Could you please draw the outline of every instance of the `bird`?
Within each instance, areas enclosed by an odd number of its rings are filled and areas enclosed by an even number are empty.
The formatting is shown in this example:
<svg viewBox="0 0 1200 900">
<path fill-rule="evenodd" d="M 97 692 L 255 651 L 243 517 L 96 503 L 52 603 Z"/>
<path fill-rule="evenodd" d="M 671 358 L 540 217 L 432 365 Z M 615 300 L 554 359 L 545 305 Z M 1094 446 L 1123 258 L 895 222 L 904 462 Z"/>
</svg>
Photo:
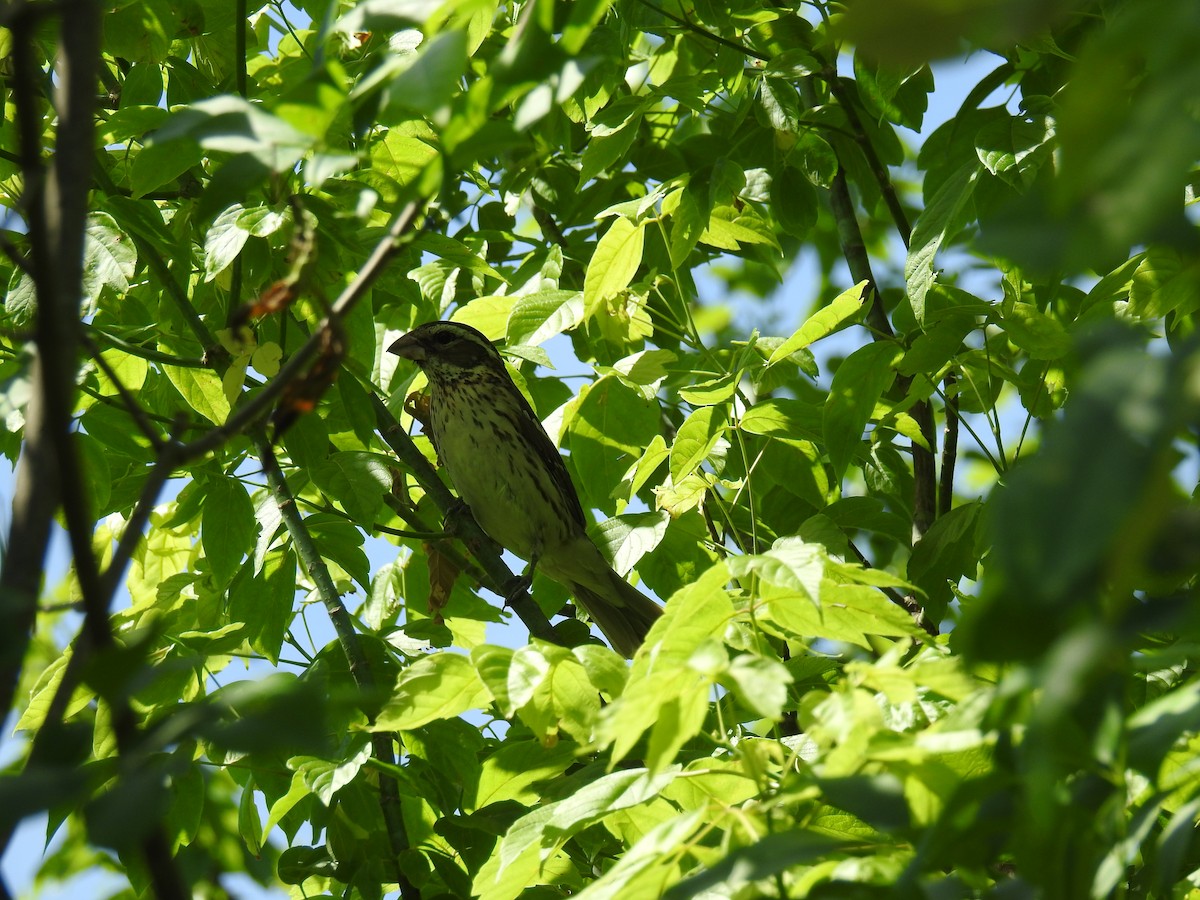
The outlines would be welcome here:
<svg viewBox="0 0 1200 900">
<path fill-rule="evenodd" d="M 566 464 L 527 400 L 514 383 L 496 346 L 475 328 L 458 322 L 436 321 L 419 326 L 389 345 L 388 351 L 413 362 L 425 373 L 430 390 L 427 431 L 450 481 L 482 530 L 493 540 L 530 564 L 523 583 L 530 584 L 535 569 L 565 586 L 618 653 L 631 659 L 662 612 L 661 607 L 615 572 L 586 531 L 586 517 Z"/>
</svg>

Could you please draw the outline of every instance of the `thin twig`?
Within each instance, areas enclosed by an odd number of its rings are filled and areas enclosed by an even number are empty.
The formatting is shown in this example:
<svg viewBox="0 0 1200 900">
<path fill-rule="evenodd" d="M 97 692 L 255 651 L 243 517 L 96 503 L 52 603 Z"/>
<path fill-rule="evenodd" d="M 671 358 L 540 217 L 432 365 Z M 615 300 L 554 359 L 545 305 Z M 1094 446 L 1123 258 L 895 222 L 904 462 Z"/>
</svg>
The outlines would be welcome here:
<svg viewBox="0 0 1200 900">
<path fill-rule="evenodd" d="M 92 338 L 121 350 L 128 354 L 145 360 L 183 368 L 211 368 L 211 364 L 200 358 L 182 357 L 132 343 L 109 333 L 93 325 L 88 325 L 85 332 Z"/>
<path fill-rule="evenodd" d="M 854 282 L 866 281 L 872 293 L 872 301 L 866 316 L 866 323 L 877 340 L 894 338 L 894 331 L 883 306 L 883 300 L 873 275 L 871 264 L 851 197 L 844 169 L 839 166 L 830 186 L 830 201 L 842 251 Z"/>
<path fill-rule="evenodd" d="M 100 350 L 85 333 L 82 337 L 82 342 L 96 363 L 116 389 L 126 409 L 156 451 L 160 448 L 163 442 L 158 432 L 151 424 L 143 409 L 102 354 Z"/>
<path fill-rule="evenodd" d="M 29 261 L 17 246 L 4 234 L 0 232 L 0 248 L 13 264 L 25 274 L 32 277 L 32 267 Z"/>
<path fill-rule="evenodd" d="M 939 632 L 937 624 L 930 621 L 924 609 L 914 596 L 902 594 L 890 587 L 882 586 L 878 588 L 895 604 L 903 609 L 911 615 L 916 623 L 932 637 L 937 637 Z M 851 540 L 847 539 L 848 546 L 860 564 L 866 568 L 872 568 L 871 562 L 867 558 Z"/>
<path fill-rule="evenodd" d="M 675 15 L 647 0 L 638 0 L 641 4 L 684 28 L 688 31 L 700 37 L 750 57 L 764 62 L 769 61 L 770 57 L 742 44 L 709 31 L 693 23 L 686 19 Z"/>
<path fill-rule="evenodd" d="M 881 302 L 843 171 L 839 168 L 831 187 L 831 201 L 844 254 L 853 279 L 857 282 L 866 280 L 876 295 L 867 315 L 867 322 L 876 340 L 891 339 L 894 333 Z M 914 473 L 913 540 L 918 541 L 926 532 L 936 516 L 937 488 L 933 449 L 936 445 L 931 408 L 926 400 L 913 404 L 911 412 L 928 444 L 929 450 L 914 441 L 911 447 Z M 911 613 L 918 622 L 932 634 L 937 632 L 937 623 L 928 622 L 923 610 L 915 598 L 905 597 L 894 600 Z M 907 392 L 911 385 L 911 377 L 899 376 L 896 382 L 901 391 Z"/>
</svg>

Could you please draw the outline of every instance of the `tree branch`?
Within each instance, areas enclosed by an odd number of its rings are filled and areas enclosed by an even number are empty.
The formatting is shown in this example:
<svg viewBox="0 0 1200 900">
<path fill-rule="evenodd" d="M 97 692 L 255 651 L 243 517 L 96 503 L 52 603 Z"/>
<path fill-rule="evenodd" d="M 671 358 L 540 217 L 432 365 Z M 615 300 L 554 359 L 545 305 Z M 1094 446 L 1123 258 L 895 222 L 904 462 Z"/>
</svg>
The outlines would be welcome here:
<svg viewBox="0 0 1200 900">
<path fill-rule="evenodd" d="M 17 78 L 18 127 L 27 191 L 23 199 L 29 226 L 31 271 L 37 292 L 35 388 L 39 410 L 23 473 L 30 469 L 55 476 L 36 498 L 41 508 L 23 511 L 18 537 L 32 545 L 30 557 L 7 553 L 0 587 L 5 588 L 11 559 L 30 574 L 18 575 L 19 602 L 31 604 L 15 611 L 23 626 L 5 647 L 5 675 L 17 672 L 28 641 L 36 609 L 37 585 L 43 568 L 49 516 L 61 503 L 85 610 L 81 642 L 102 650 L 114 646 L 108 618 L 109 596 L 105 595 L 91 542 L 93 523 L 71 426 L 77 373 L 78 326 L 88 194 L 92 176 L 95 90 L 100 52 L 101 14 L 96 0 L 71 0 L 60 5 L 59 43 L 54 94 L 57 122 L 54 151 L 48 172 L 41 167 L 41 142 L 44 120 L 40 110 L 42 68 L 34 55 L 33 20 L 28 16 L 13 19 Z M 160 822 L 154 822 L 140 841 L 140 851 L 156 895 L 165 900 L 183 900 L 188 894 Z M 111 709 L 118 752 L 126 757 L 139 743 L 136 719 L 121 686 L 104 698 Z M 0 691 L 10 708 L 12 691 L 6 680 Z M 34 527 L 23 534 L 27 522 Z"/>
<path fill-rule="evenodd" d="M 747 56 L 764 62 L 769 61 L 770 57 L 742 44 L 709 31 L 693 23 L 686 19 L 671 13 L 648 0 L 638 0 L 642 5 L 648 8 L 679 25 L 691 33 L 712 42 Z"/>
<path fill-rule="evenodd" d="M 7 548 L 0 566 L 0 709 L 10 710 L 35 620 L 44 560 L 54 514 L 59 504 L 55 430 L 46 402 L 59 375 L 53 371 L 52 359 L 42 355 L 40 343 L 29 368 L 33 392 L 26 411 L 25 441 L 17 468 Z M 45 174 L 42 163 L 41 140 L 44 119 L 41 109 L 43 73 L 37 57 L 34 35 L 40 17 L 49 7 L 18 4 L 5 11 L 12 34 L 12 55 L 17 129 L 25 189 L 22 198 L 31 240 L 30 271 L 39 295 L 48 305 L 55 285 L 54 248 L 43 245 L 48 238 L 43 193 Z"/>
<path fill-rule="evenodd" d="M 943 380 L 945 399 L 945 420 L 940 475 L 938 506 L 938 515 L 944 515 L 950 512 L 953 502 L 953 485 L 956 462 L 959 427 L 959 399 L 955 389 L 956 379 L 953 373 L 948 373 Z"/>
<path fill-rule="evenodd" d="M 370 700 L 365 711 L 370 722 L 374 724 L 377 684 L 353 623 L 299 511 L 270 443 L 260 434 L 254 440 L 268 484 L 299 557 L 322 600 L 348 662 L 351 675 L 357 686 Z M 386 825 L 393 858 L 394 872 L 402 898 L 419 898 L 420 892 L 409 880 L 399 863 L 400 857 L 410 846 L 401 810 L 397 781 L 390 777 L 382 777 L 379 782 L 381 811 Z M 382 732 L 373 732 L 372 737 L 372 755 L 386 768 L 396 765 L 391 736 Z"/>
<path fill-rule="evenodd" d="M 116 389 L 122 402 L 141 432 L 145 435 L 156 451 L 160 449 L 163 442 L 161 437 L 151 424 L 145 412 L 114 370 L 104 358 L 100 350 L 85 333 L 82 340 L 93 359 Z"/>
<path fill-rule="evenodd" d="M 181 357 L 129 342 L 93 325 L 87 325 L 86 330 L 87 334 L 94 339 L 118 349 L 130 355 L 152 362 L 156 362 L 183 368 L 210 368 L 211 364 L 200 358 Z"/>
<path fill-rule="evenodd" d="M 858 114 L 855 104 L 857 98 L 852 96 L 845 82 L 837 74 L 833 68 L 820 74 L 846 115 L 856 142 L 867 161 L 868 165 L 879 187 L 885 203 L 906 249 L 910 246 L 911 228 L 907 215 L 900 201 L 889 172 L 880 159 Z"/>
<path fill-rule="evenodd" d="M 875 296 L 867 315 L 867 323 L 877 341 L 894 338 L 894 332 L 882 304 L 858 223 L 843 170 L 839 168 L 831 186 L 831 202 L 844 255 L 854 281 L 867 281 Z M 914 442 L 911 447 L 914 472 L 913 531 L 914 543 L 924 535 L 936 515 L 936 495 L 937 489 L 934 457 L 932 450 L 936 445 L 931 406 L 923 399 L 912 406 L 911 413 L 931 449 L 925 448 Z M 933 634 L 937 634 L 937 623 L 929 623 L 915 597 L 901 599 L 900 605 L 910 612 L 919 623 Z M 898 375 L 897 384 L 906 393 L 911 386 L 911 378 Z"/>
</svg>

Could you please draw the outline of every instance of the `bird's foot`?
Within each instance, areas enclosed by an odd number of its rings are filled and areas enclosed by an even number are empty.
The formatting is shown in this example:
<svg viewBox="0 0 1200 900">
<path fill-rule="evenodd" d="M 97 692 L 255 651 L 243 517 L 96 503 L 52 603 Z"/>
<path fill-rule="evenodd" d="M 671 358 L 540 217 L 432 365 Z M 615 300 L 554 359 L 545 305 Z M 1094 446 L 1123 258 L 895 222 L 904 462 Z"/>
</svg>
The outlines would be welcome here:
<svg viewBox="0 0 1200 900">
<path fill-rule="evenodd" d="M 504 594 L 505 606 L 511 606 L 518 599 L 529 591 L 532 583 L 532 570 L 527 573 L 514 577 L 507 587 Z"/>
<path fill-rule="evenodd" d="M 446 511 L 443 520 L 443 529 L 448 536 L 457 537 L 461 535 L 464 523 L 472 521 L 473 515 L 468 505 L 460 498 L 456 498 Z"/>
<path fill-rule="evenodd" d="M 515 600 L 530 590 L 538 558 L 534 556 L 523 575 L 514 577 L 505 592 L 505 606 L 511 606 Z"/>
</svg>

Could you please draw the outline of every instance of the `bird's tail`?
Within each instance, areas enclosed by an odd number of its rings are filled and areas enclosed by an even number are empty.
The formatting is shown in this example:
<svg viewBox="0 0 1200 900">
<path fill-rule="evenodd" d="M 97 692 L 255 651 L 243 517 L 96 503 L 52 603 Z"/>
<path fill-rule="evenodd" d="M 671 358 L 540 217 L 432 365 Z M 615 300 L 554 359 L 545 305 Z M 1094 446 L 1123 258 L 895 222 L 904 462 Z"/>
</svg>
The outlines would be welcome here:
<svg viewBox="0 0 1200 900">
<path fill-rule="evenodd" d="M 627 658 L 631 658 L 644 641 L 650 628 L 662 613 L 661 607 L 623 579 L 614 570 L 608 569 L 607 583 L 602 594 L 591 587 L 574 581 L 570 586 L 575 599 L 609 641 L 614 650 Z"/>
</svg>

